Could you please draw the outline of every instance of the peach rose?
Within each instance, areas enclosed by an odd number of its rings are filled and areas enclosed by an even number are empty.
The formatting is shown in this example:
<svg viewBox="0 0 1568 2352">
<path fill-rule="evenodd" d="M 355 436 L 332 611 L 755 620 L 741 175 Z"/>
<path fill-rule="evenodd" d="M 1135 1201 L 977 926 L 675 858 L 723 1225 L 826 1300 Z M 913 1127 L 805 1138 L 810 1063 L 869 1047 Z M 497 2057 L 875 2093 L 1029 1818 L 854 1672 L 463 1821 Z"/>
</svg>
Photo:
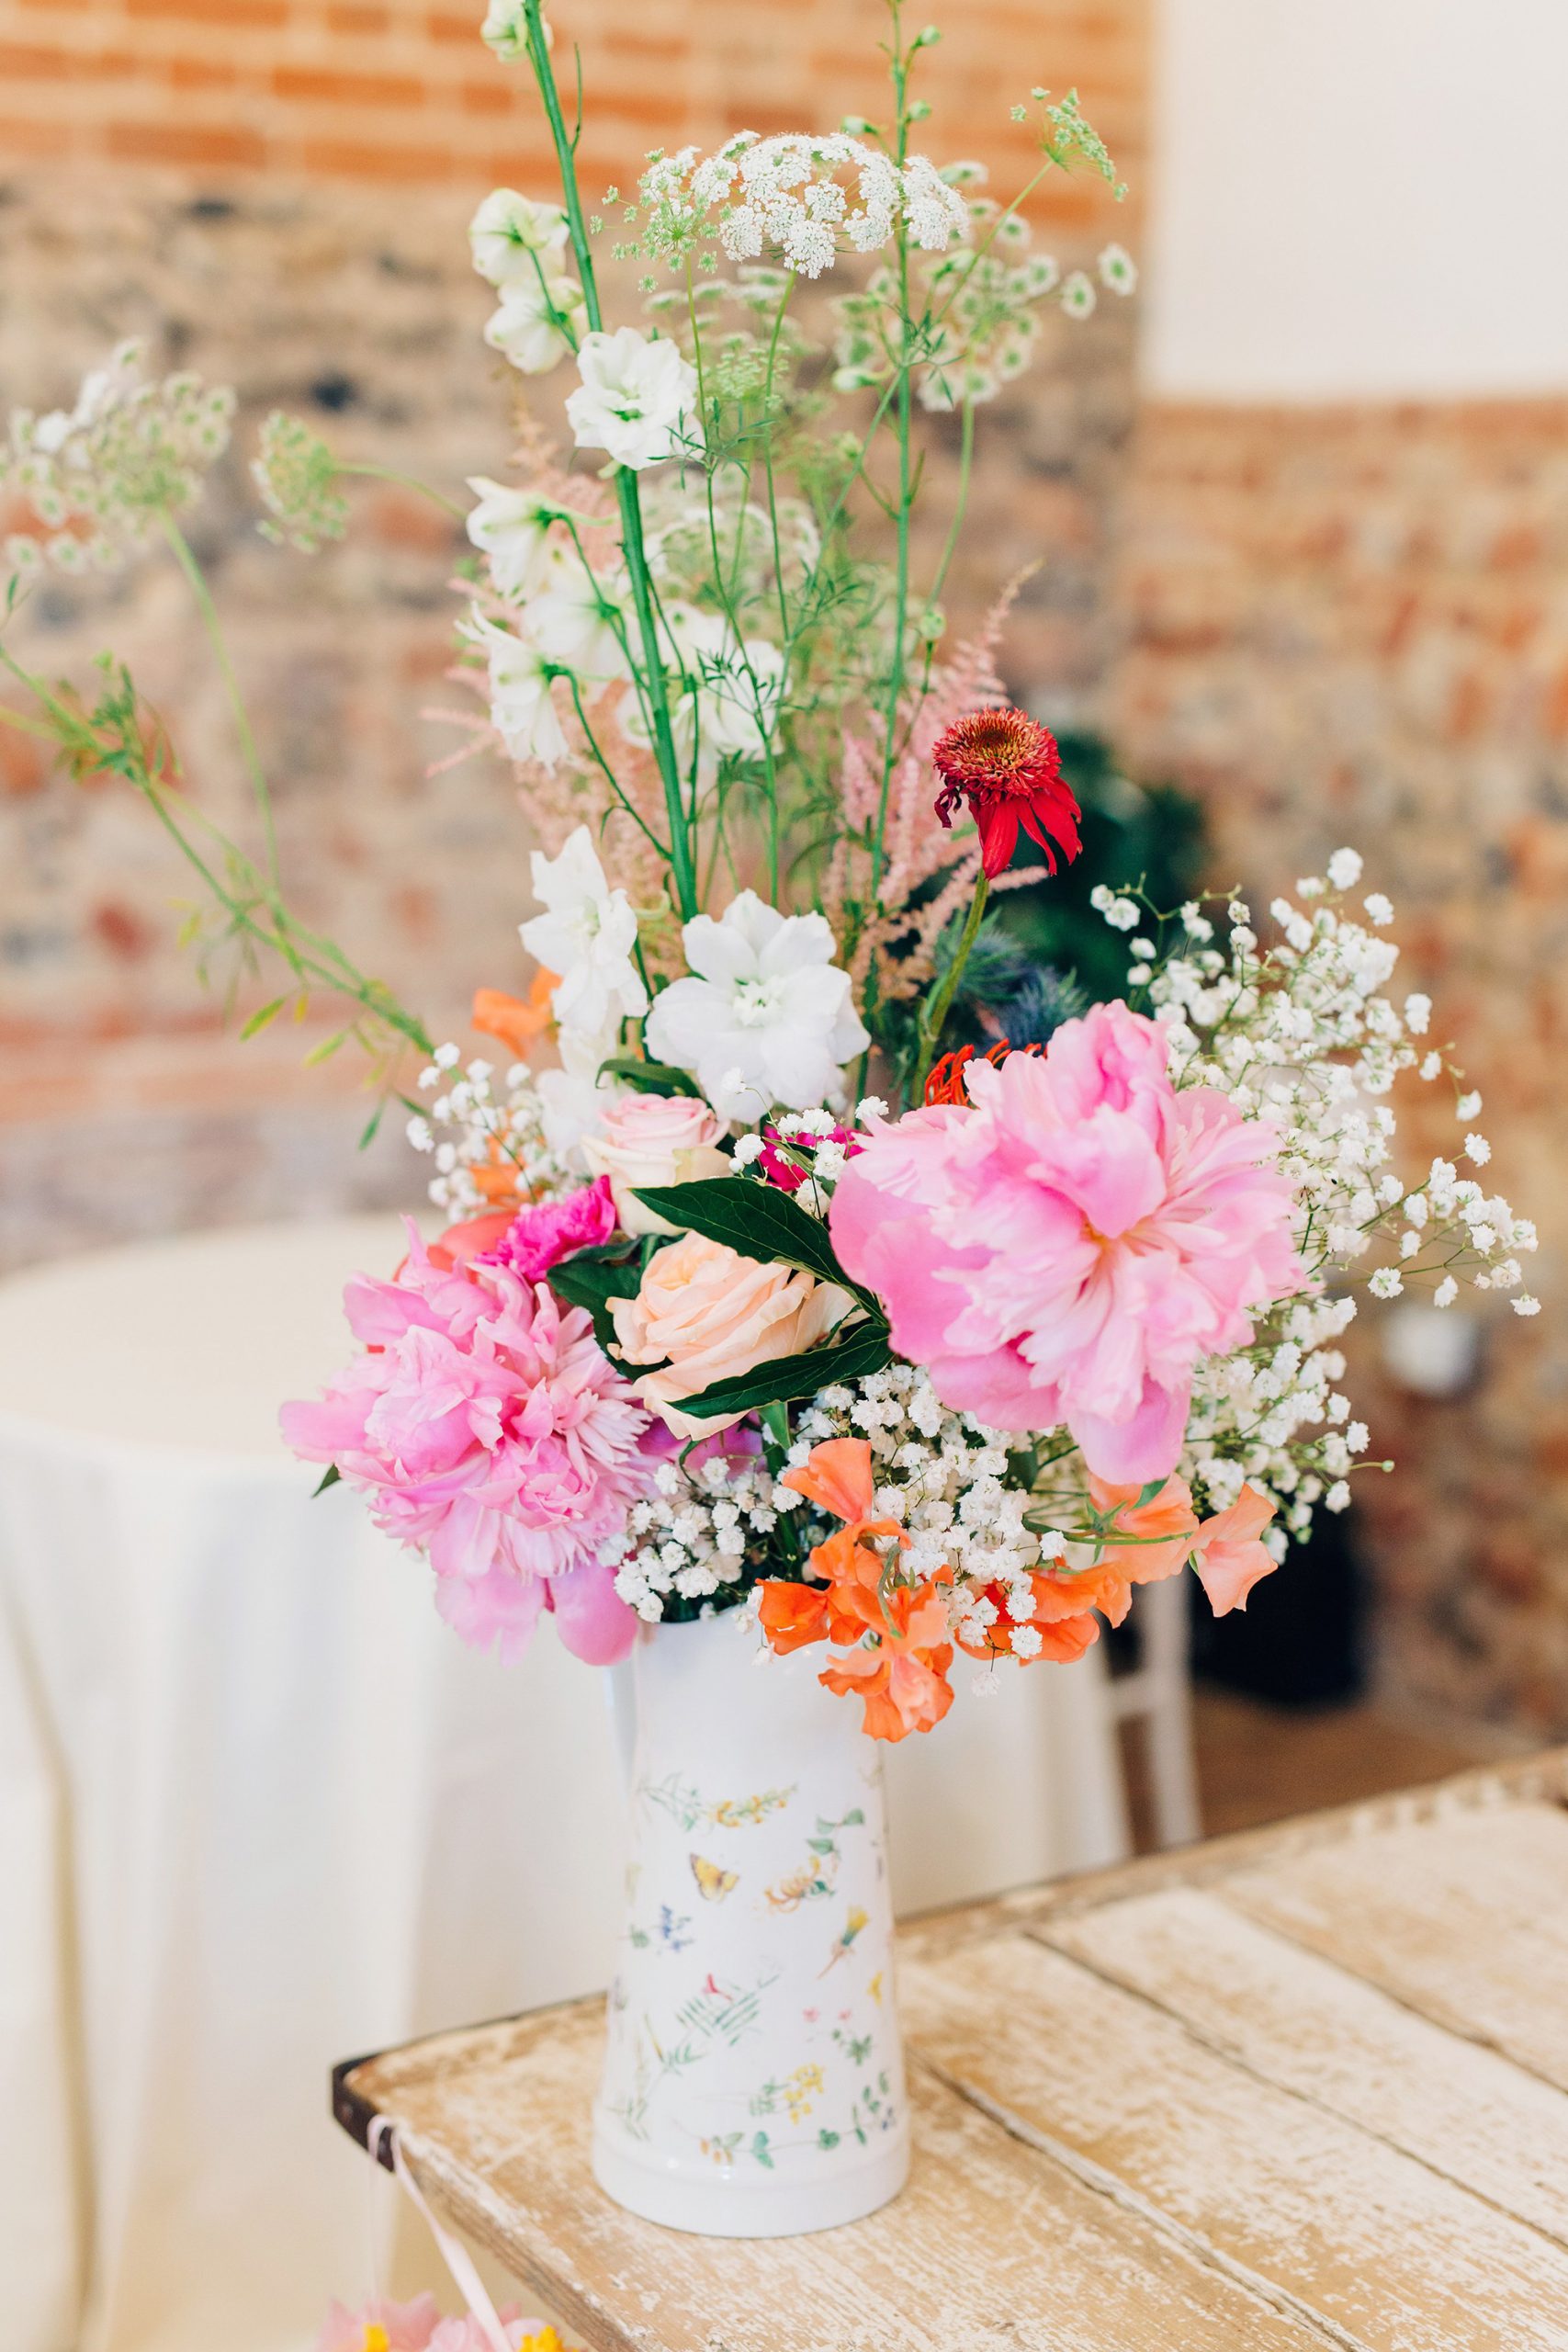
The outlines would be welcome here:
<svg viewBox="0 0 1568 2352">
<path fill-rule="evenodd" d="M 609 1102 L 600 1114 L 595 1128 L 583 1136 L 581 1147 L 592 1175 L 607 1175 L 623 1231 L 634 1237 L 676 1229 L 635 1198 L 636 1189 L 734 1174 L 733 1163 L 716 1146 L 725 1128 L 705 1102 L 691 1097 L 668 1097 L 628 1092 Z"/>
<path fill-rule="evenodd" d="M 652 1256 L 636 1297 L 609 1302 L 621 1351 L 628 1363 L 655 1363 L 665 1366 L 635 1383 L 646 1405 L 659 1413 L 677 1437 L 705 1435 L 726 1428 L 742 1416 L 695 1418 L 679 1411 L 680 1400 L 774 1358 L 801 1352 L 826 1336 L 852 1303 L 844 1290 L 778 1263 L 762 1264 L 695 1233 L 689 1233 Z"/>
</svg>

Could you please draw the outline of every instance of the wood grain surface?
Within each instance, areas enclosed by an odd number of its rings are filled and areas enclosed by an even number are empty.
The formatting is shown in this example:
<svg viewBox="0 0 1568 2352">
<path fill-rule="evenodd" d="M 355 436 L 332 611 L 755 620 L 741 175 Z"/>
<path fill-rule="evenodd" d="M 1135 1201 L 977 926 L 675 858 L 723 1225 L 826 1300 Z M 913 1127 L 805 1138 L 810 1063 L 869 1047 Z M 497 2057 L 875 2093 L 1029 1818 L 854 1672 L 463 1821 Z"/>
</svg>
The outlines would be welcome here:
<svg viewBox="0 0 1568 2352">
<path fill-rule="evenodd" d="M 425 2193 L 559 2312 L 591 2352 L 1568 2352 L 1568 1781 L 1562 1755 L 1059 1885 L 919 1926 L 906 1937 L 899 1983 L 909 2046 L 917 2160 L 908 2188 L 889 2209 L 847 2229 L 773 2243 L 726 2243 L 672 2233 L 626 2216 L 599 2192 L 587 2167 L 588 2119 L 602 2040 L 597 2003 L 436 2038 L 347 2071 L 338 2112 L 361 2137 L 372 2114 L 389 2117 Z"/>
</svg>

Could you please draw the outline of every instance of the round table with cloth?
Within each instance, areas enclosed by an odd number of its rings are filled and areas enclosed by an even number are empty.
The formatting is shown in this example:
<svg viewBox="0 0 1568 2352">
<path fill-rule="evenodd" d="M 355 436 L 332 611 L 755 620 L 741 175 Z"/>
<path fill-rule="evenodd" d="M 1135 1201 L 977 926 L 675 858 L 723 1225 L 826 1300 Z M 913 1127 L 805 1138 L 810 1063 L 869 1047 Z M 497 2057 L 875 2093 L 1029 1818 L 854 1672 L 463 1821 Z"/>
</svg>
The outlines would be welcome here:
<svg viewBox="0 0 1568 2352">
<path fill-rule="evenodd" d="M 344 2056 L 589 1990 L 604 1982 L 619 1906 L 623 1803 L 607 1679 L 563 1652 L 547 1624 L 520 1666 L 469 1652 L 434 1616 L 425 1566 L 379 1535 L 346 1486 L 312 1499 L 317 1475 L 288 1456 L 275 1428 L 278 1401 L 315 1391 L 350 1351 L 338 1301 L 346 1276 L 400 1255 L 396 1222 L 379 1218 L 221 1233 L 77 1259 L 0 1284 L 0 2342 L 15 2352 L 307 2352 L 330 2299 L 368 2290 L 365 2162 L 328 2120 L 328 2069 Z M 1115 1750 L 1098 1659 L 1081 1666 L 1007 1675 L 1000 1698 L 960 1700 L 946 1726 L 888 1754 L 896 1894 L 908 1910 L 1115 1859 L 1126 1837 Z"/>
</svg>

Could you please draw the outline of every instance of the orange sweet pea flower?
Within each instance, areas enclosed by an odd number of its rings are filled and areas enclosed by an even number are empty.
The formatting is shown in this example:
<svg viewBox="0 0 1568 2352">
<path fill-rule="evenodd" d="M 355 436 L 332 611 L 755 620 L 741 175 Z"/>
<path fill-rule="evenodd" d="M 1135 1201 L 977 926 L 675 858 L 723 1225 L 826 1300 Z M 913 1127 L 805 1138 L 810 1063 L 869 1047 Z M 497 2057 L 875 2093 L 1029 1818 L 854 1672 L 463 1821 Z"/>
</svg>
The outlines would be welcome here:
<svg viewBox="0 0 1568 2352">
<path fill-rule="evenodd" d="M 913 1730 L 928 1731 L 942 1719 L 953 1702 L 953 1691 L 945 1678 L 953 1657 L 945 1608 L 932 1582 L 913 1590 L 905 1588 L 890 1596 L 876 1650 L 854 1649 L 834 1661 L 818 1678 L 836 1695 L 860 1695 L 864 1708 L 863 1729 L 871 1736 L 897 1743 Z"/>
<path fill-rule="evenodd" d="M 771 1646 L 781 1655 L 822 1639 L 843 1648 L 818 1679 L 838 1695 L 858 1694 L 864 1704 L 864 1730 L 874 1737 L 898 1741 L 913 1729 L 929 1730 L 945 1715 L 953 1695 L 945 1679 L 953 1654 L 937 1577 L 915 1588 L 883 1589 L 885 1561 L 876 1541 L 908 1546 L 910 1538 L 895 1521 L 874 1519 L 874 1487 L 870 1443 L 865 1439 L 828 1440 L 814 1449 L 807 1463 L 786 1473 L 782 1481 L 845 1523 L 809 1555 L 809 1566 L 827 1589 L 773 1579 L 763 1583 L 758 1616 Z"/>
<path fill-rule="evenodd" d="M 766 1579 L 760 1585 L 759 1620 L 771 1648 L 782 1657 L 829 1636 L 829 1595 L 819 1587 L 781 1579 Z"/>
<path fill-rule="evenodd" d="M 813 1448 L 807 1463 L 785 1472 L 780 1481 L 835 1517 L 851 1523 L 868 1521 L 875 1506 L 871 1448 L 868 1440 L 846 1438 L 824 1442 Z"/>
<path fill-rule="evenodd" d="M 1190 1489 L 1183 1480 L 1172 1476 L 1146 1503 L 1140 1504 L 1141 1487 L 1111 1485 L 1090 1475 L 1088 1487 L 1095 1510 L 1110 1522 L 1110 1531 L 1100 1541 L 1100 1561 L 1132 1584 L 1162 1579 L 1179 1571 L 1190 1555 L 1199 1528 Z M 1131 1540 L 1119 1544 L 1118 1535 Z"/>
<path fill-rule="evenodd" d="M 559 983 L 558 976 L 540 967 L 525 1001 L 494 989 L 480 989 L 475 994 L 470 1016 L 472 1027 L 504 1043 L 517 1059 L 525 1058 L 531 1047 L 549 1031 L 553 1019 L 550 997 Z"/>
<path fill-rule="evenodd" d="M 1200 1526 L 1194 1554 L 1194 1566 L 1216 1616 L 1245 1606 L 1252 1586 L 1274 1570 L 1278 1564 L 1259 1539 L 1275 1513 L 1275 1506 L 1247 1484 L 1235 1503 Z"/>
</svg>

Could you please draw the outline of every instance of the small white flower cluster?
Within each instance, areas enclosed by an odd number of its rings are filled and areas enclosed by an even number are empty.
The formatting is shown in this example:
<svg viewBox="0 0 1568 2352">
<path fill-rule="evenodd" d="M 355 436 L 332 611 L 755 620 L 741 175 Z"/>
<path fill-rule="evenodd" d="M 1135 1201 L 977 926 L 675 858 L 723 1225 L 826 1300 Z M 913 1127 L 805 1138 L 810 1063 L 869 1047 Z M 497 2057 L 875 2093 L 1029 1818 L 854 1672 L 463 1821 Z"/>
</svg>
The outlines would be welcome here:
<svg viewBox="0 0 1568 2352">
<path fill-rule="evenodd" d="M 647 1622 L 659 1622 L 670 1599 L 698 1603 L 743 1580 L 759 1563 L 781 1510 L 800 1504 L 800 1496 L 777 1485 L 761 1456 L 716 1455 L 684 1472 L 673 1462 L 663 1464 L 656 1475 L 657 1497 L 632 1506 L 628 1533 L 615 1581 L 619 1596 Z"/>
<path fill-rule="evenodd" d="M 755 260 L 771 252 L 791 271 L 814 278 L 831 265 L 841 249 L 868 254 L 887 245 L 901 217 L 918 247 L 939 252 L 967 232 L 967 208 L 927 157 L 914 156 L 902 165 L 849 133 L 784 133 L 766 138 L 741 130 L 707 158 L 694 145 L 669 155 L 655 151 L 639 183 L 646 251 L 675 265 L 711 233 L 710 219 L 717 210 L 716 236 L 734 261 Z M 842 183 L 840 174 L 852 175 L 852 189 Z"/>
<path fill-rule="evenodd" d="M 16 533 L 6 541 L 6 557 L 14 571 L 35 571 L 46 558 L 63 571 L 110 570 L 147 537 L 164 515 L 173 515 L 196 499 L 207 472 L 228 447 L 236 396 L 228 388 L 209 386 L 192 373 L 178 373 L 159 381 L 143 376 L 144 346 L 130 340 L 117 346 L 107 367 L 85 379 L 74 408 L 39 417 L 21 410 L 11 417 L 7 445 L 0 452 L 0 486 L 23 497 L 51 535 L 45 539 Z"/>
<path fill-rule="evenodd" d="M 581 1182 L 546 1138 L 544 1110 L 534 1072 L 524 1063 L 507 1069 L 498 1095 L 491 1064 L 474 1058 L 462 1069 L 459 1048 L 450 1042 L 436 1048 L 432 1063 L 419 1074 L 418 1089 L 434 1096 L 427 1114 L 410 1118 L 407 1137 L 416 1151 L 433 1156 L 436 1172 L 427 1187 L 430 1200 L 457 1218 L 558 1197 Z M 490 1170 L 502 1177 L 505 1197 L 499 1200 L 475 1182 L 475 1170 Z"/>
<path fill-rule="evenodd" d="M 1346 1358 L 1335 1345 L 1355 1317 L 1356 1301 L 1345 1295 L 1295 1300 L 1281 1308 L 1252 1348 L 1204 1363 L 1198 1374 L 1180 1470 L 1200 1499 L 1215 1510 L 1227 1509 L 1247 1483 L 1280 1506 L 1284 1531 L 1300 1537 L 1307 1534 L 1315 1504 L 1337 1512 L 1349 1503 L 1348 1472 L 1370 1441 L 1366 1424 L 1350 1419 L 1350 1403 L 1337 1385 L 1346 1375 Z M 1277 1525 L 1263 1539 L 1276 1557 L 1283 1556 L 1285 1534 Z"/>
<path fill-rule="evenodd" d="M 1040 306 L 1054 294 L 1069 320 L 1087 320 L 1098 304 L 1094 282 L 1081 268 L 1063 276 L 1054 257 L 1029 252 L 1032 232 L 1021 216 L 983 198 L 965 202 L 968 241 L 924 266 L 926 322 L 917 386 L 922 405 L 935 413 L 988 401 L 1028 368 L 1040 328 Z M 896 367 L 899 287 L 890 271 L 879 270 L 864 288 L 840 299 L 834 388 L 845 392 L 880 386 Z M 1133 292 L 1136 269 L 1122 248 L 1111 244 L 1100 255 L 1100 279 L 1109 289 L 1123 295 Z M 942 181 L 954 190 L 985 179 L 984 166 L 966 163 L 943 167 Z"/>
<path fill-rule="evenodd" d="M 1442 1053 L 1417 1045 L 1430 1025 L 1431 1000 L 1413 991 L 1398 1006 L 1387 992 L 1399 949 L 1383 936 L 1394 910 L 1382 892 L 1363 898 L 1360 922 L 1343 903 L 1362 879 L 1359 854 L 1339 849 L 1323 876 L 1309 876 L 1269 909 L 1281 938 L 1263 948 L 1247 907 L 1234 899 L 1224 908 L 1229 941 L 1218 944 L 1215 923 L 1194 900 L 1179 910 L 1179 944 L 1162 958 L 1148 937 L 1130 941 L 1130 984 L 1144 988 L 1167 1035 L 1171 1075 L 1178 1087 L 1211 1086 L 1280 1131 L 1280 1166 L 1299 1201 L 1297 1246 L 1315 1291 L 1256 1320 L 1254 1346 L 1201 1368 L 1182 1471 L 1216 1509 L 1234 1502 L 1245 1480 L 1278 1501 L 1290 1533 L 1305 1534 L 1314 1506 L 1345 1509 L 1353 1458 L 1366 1448 L 1367 1433 L 1337 1387 L 1345 1362 L 1333 1346 L 1357 1311 L 1344 1285 L 1360 1279 L 1373 1297 L 1390 1300 L 1426 1276 L 1439 1307 L 1457 1298 L 1461 1276 L 1481 1291 L 1516 1292 L 1514 1311 L 1532 1316 L 1540 1303 L 1522 1290 L 1519 1257 L 1536 1249 L 1535 1227 L 1441 1157 L 1411 1186 L 1393 1168 L 1397 1119 L 1386 1098 L 1403 1072 L 1431 1083 L 1450 1068 Z M 1111 928 L 1134 932 L 1145 917 L 1134 896 L 1099 887 L 1091 901 Z M 1469 1128 L 1482 1103 L 1472 1091 L 1456 1101 L 1467 1159 L 1477 1169 L 1491 1159 L 1486 1137 Z"/>
<path fill-rule="evenodd" d="M 900 1573 L 919 1583 L 949 1566 L 953 1574 L 949 1612 L 966 1638 L 978 1640 L 998 1612 L 984 1593 L 989 1584 L 1001 1585 L 1022 1637 L 1013 1646 L 1025 1658 L 1041 1645 L 1026 1621 L 1035 1613 L 1029 1573 L 1041 1566 L 1043 1540 L 1023 1524 L 1031 1493 L 1009 1480 L 1006 1438 L 942 1404 L 925 1371 L 900 1363 L 855 1382 L 823 1389 L 801 1417 L 790 1462 L 804 1463 L 813 1445 L 836 1437 L 864 1437 L 872 1446 L 876 1514 L 903 1527 L 911 1539 L 901 1555 Z"/>
</svg>

